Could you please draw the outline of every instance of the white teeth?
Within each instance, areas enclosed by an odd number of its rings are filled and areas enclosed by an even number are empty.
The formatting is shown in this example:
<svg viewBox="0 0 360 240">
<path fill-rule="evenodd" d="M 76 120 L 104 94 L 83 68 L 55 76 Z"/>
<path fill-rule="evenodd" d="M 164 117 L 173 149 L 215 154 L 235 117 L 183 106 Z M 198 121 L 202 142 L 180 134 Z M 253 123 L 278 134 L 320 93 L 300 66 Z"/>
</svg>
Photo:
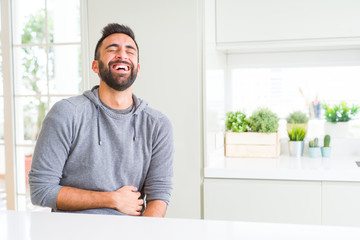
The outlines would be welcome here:
<svg viewBox="0 0 360 240">
<path fill-rule="evenodd" d="M 127 66 L 121 65 L 119 65 L 114 69 L 118 70 L 122 69 L 125 70 L 129 70 L 129 67 Z"/>
</svg>

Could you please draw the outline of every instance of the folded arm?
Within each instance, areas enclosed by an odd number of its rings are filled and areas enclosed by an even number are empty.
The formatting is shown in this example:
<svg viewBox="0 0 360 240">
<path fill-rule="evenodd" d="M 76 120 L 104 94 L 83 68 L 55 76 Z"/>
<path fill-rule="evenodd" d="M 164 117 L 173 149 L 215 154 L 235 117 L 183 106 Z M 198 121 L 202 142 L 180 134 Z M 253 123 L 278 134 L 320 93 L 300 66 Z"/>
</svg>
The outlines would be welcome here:
<svg viewBox="0 0 360 240">
<path fill-rule="evenodd" d="M 150 217 L 164 217 L 167 209 L 167 205 L 164 201 L 160 200 L 154 200 L 147 203 L 146 209 L 143 214 L 143 216 Z"/>
<path fill-rule="evenodd" d="M 136 216 L 140 215 L 142 210 L 143 200 L 139 199 L 141 194 L 137 191 L 136 187 L 132 186 L 125 186 L 113 192 L 101 192 L 84 190 L 76 188 L 70 187 L 62 187 L 59 192 L 56 201 L 57 209 L 68 211 L 78 211 L 90 209 L 101 208 L 111 208 L 128 215 Z"/>
</svg>

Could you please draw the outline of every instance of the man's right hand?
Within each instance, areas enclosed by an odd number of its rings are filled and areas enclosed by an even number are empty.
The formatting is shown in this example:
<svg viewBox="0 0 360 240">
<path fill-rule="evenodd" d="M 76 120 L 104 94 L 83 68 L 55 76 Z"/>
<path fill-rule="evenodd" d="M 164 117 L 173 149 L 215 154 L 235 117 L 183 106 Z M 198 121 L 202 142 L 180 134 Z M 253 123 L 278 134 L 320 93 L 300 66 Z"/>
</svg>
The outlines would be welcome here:
<svg viewBox="0 0 360 240">
<path fill-rule="evenodd" d="M 140 192 L 137 192 L 137 188 L 133 186 L 128 185 L 121 188 L 113 192 L 112 191 L 112 196 L 113 204 L 115 204 L 111 207 L 117 210 L 128 215 L 138 216 L 142 214 L 141 213 L 143 207 L 143 203 L 144 203 L 143 199 L 139 199 L 141 195 Z"/>
</svg>

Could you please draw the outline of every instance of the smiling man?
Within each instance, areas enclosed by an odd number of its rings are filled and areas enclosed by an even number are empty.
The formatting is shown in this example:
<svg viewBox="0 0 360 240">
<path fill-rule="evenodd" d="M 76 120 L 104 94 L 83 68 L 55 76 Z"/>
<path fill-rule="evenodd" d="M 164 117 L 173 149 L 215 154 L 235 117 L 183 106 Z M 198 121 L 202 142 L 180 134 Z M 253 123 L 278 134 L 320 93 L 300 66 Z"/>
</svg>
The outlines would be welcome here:
<svg viewBox="0 0 360 240">
<path fill-rule="evenodd" d="M 103 30 L 103 34 L 97 44 L 92 69 L 100 78 L 100 84 L 82 95 L 63 100 L 55 104 L 44 119 L 33 156 L 33 161 L 29 177 L 31 196 L 33 204 L 49 207 L 54 211 L 143 216 L 164 217 L 172 190 L 173 158 L 174 144 L 171 124 L 167 117 L 158 111 L 149 107 L 147 103 L 134 95 L 132 91 L 132 86 L 140 70 L 139 59 L 139 50 L 133 31 L 127 26 L 116 24 L 109 24 Z"/>
</svg>

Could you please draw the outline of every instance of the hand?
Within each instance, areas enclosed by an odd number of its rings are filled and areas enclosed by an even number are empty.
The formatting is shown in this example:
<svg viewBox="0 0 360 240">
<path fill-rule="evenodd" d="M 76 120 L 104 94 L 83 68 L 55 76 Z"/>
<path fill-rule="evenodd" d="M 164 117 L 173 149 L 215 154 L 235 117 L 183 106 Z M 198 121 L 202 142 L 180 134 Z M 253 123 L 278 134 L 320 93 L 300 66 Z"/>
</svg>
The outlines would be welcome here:
<svg viewBox="0 0 360 240">
<path fill-rule="evenodd" d="M 121 212 L 128 215 L 137 216 L 141 215 L 141 212 L 143 207 L 143 203 L 144 203 L 143 199 L 139 199 L 141 195 L 140 192 L 137 192 L 137 188 L 133 186 L 125 186 L 111 193 L 113 197 L 112 197 L 114 204 L 113 208 L 120 212 Z"/>
</svg>

